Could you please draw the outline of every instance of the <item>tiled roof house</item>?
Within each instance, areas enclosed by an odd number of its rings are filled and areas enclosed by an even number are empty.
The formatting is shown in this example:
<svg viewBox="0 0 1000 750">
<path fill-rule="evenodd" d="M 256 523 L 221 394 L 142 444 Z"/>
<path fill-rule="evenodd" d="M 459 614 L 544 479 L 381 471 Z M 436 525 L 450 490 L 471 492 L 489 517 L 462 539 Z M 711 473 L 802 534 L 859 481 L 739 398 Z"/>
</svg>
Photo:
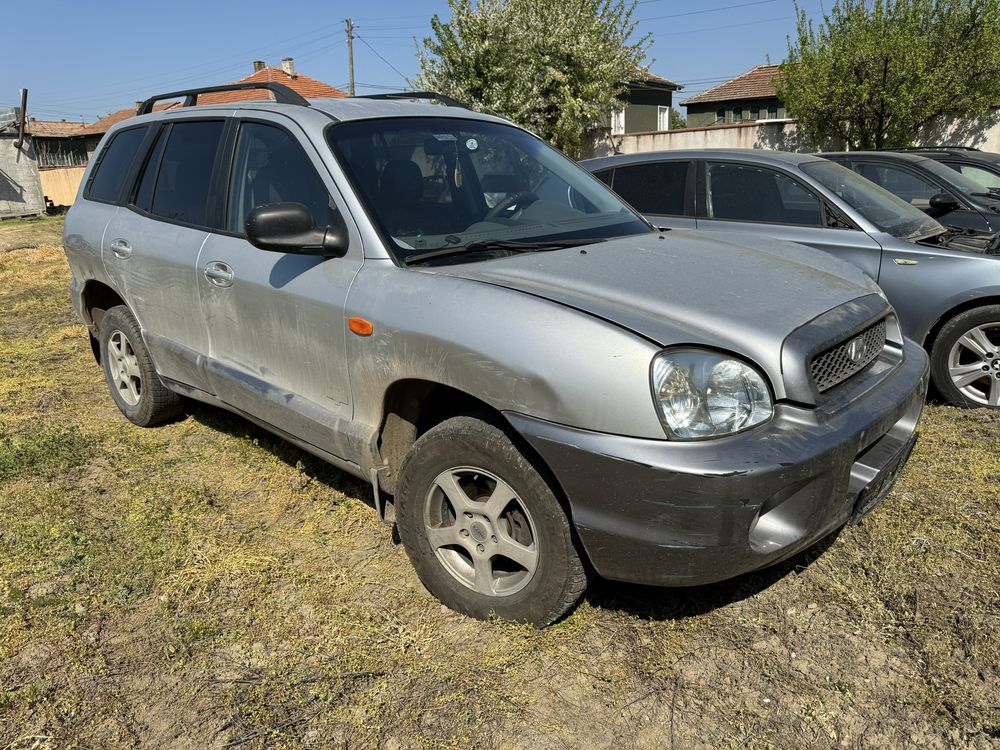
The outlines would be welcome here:
<svg viewBox="0 0 1000 750">
<path fill-rule="evenodd" d="M 295 71 L 293 58 L 284 58 L 281 67 L 269 67 L 262 61 L 253 61 L 253 73 L 233 83 L 252 83 L 275 82 L 285 85 L 307 98 L 335 98 L 346 97 L 347 93 L 340 89 Z M 198 97 L 198 104 L 217 104 L 268 99 L 273 99 L 273 95 L 267 90 L 250 90 L 210 93 Z M 87 135 L 102 135 L 114 125 L 136 114 L 137 102 L 135 106 L 116 111 L 99 120 L 85 130 Z M 181 106 L 179 102 L 169 102 L 154 105 L 154 112 Z"/>
<path fill-rule="evenodd" d="M 773 83 L 779 69 L 779 65 L 760 65 L 726 82 L 688 98 L 680 103 L 687 108 L 687 127 L 704 127 L 714 125 L 739 123 L 767 119 L 782 119 L 787 116 L 783 102 L 776 95 Z"/>
</svg>

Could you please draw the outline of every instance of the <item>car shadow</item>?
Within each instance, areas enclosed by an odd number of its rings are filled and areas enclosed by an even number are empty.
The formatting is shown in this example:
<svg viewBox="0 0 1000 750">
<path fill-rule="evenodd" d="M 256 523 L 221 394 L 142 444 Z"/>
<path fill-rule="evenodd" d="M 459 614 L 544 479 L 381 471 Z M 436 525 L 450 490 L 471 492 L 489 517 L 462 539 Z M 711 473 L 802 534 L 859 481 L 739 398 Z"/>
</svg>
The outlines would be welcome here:
<svg viewBox="0 0 1000 750">
<path fill-rule="evenodd" d="M 739 602 L 765 590 L 790 574 L 798 574 L 807 568 L 835 542 L 841 530 L 837 530 L 816 544 L 780 563 L 718 583 L 689 587 L 655 587 L 608 580 L 593 574 L 583 599 L 595 607 L 623 612 L 645 620 L 677 620 L 697 616 Z M 221 408 L 197 402 L 190 402 L 185 412 L 188 417 L 211 429 L 249 441 L 264 449 L 289 466 L 295 468 L 334 491 L 365 504 L 375 512 L 373 494 L 368 483 L 341 470 L 246 419 Z M 399 544 L 398 534 L 393 526 L 392 541 Z"/>
<path fill-rule="evenodd" d="M 250 421 L 238 415 L 221 408 L 198 402 L 189 402 L 184 413 L 199 423 L 214 430 L 249 441 L 264 449 L 292 468 L 297 468 L 309 477 L 315 479 L 334 491 L 364 503 L 375 509 L 370 484 L 345 472 Z"/>
<path fill-rule="evenodd" d="M 816 544 L 784 561 L 760 570 L 744 574 L 728 580 L 706 585 L 683 587 L 658 587 L 612 581 L 595 576 L 584 598 L 591 606 L 624 612 L 645 620 L 679 620 L 705 614 L 749 598 L 765 590 L 787 576 L 801 573 L 826 552 L 835 542 L 843 526 Z"/>
</svg>

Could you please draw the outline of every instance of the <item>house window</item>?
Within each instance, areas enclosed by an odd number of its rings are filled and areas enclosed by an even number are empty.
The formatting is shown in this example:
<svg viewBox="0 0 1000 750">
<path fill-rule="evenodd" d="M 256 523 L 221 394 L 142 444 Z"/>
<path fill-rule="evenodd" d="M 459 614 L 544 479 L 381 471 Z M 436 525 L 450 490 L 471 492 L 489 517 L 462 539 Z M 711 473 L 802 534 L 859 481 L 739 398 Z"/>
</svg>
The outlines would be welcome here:
<svg viewBox="0 0 1000 750">
<path fill-rule="evenodd" d="M 657 131 L 665 131 L 670 129 L 670 106 L 658 106 L 657 115 Z"/>
<path fill-rule="evenodd" d="M 616 135 L 625 134 L 625 108 L 620 108 L 622 109 L 613 110 L 611 117 L 611 134 Z"/>
<path fill-rule="evenodd" d="M 759 106 L 755 105 L 750 107 L 749 119 L 752 121 L 760 120 L 760 110 Z"/>
<path fill-rule="evenodd" d="M 739 123 L 742 118 L 742 108 L 734 108 L 732 111 L 732 123 Z"/>
<path fill-rule="evenodd" d="M 767 119 L 778 119 L 778 109 L 777 105 L 769 105 L 767 110 L 768 114 Z"/>
<path fill-rule="evenodd" d="M 726 121 L 726 109 L 718 109 L 716 112 L 716 119 L 714 124 L 720 124 Z"/>
</svg>

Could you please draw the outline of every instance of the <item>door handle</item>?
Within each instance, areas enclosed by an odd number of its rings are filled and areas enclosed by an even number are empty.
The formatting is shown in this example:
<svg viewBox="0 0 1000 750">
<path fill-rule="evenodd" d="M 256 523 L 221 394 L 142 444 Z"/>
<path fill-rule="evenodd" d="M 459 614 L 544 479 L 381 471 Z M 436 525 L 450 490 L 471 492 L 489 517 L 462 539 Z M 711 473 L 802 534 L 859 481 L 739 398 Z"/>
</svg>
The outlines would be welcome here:
<svg viewBox="0 0 1000 750">
<path fill-rule="evenodd" d="M 233 269 L 225 263 L 217 261 L 207 263 L 203 272 L 210 283 L 218 287 L 228 287 L 232 286 L 235 276 Z"/>
<path fill-rule="evenodd" d="M 120 238 L 119 238 L 112 241 L 109 246 L 113 254 L 117 257 L 123 259 L 130 257 L 132 249 L 128 241 Z"/>
</svg>

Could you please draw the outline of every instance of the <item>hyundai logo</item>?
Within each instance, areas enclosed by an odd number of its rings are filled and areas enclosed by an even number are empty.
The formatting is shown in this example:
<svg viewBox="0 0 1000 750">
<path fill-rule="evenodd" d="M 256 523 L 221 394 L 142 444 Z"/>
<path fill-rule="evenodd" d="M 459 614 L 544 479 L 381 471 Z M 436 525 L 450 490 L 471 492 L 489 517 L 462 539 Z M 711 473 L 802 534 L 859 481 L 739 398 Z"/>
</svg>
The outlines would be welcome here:
<svg viewBox="0 0 1000 750">
<path fill-rule="evenodd" d="M 861 362 L 865 356 L 867 347 L 863 336 L 858 336 L 850 341 L 847 345 L 846 350 L 847 355 L 851 362 L 856 364 Z"/>
</svg>

